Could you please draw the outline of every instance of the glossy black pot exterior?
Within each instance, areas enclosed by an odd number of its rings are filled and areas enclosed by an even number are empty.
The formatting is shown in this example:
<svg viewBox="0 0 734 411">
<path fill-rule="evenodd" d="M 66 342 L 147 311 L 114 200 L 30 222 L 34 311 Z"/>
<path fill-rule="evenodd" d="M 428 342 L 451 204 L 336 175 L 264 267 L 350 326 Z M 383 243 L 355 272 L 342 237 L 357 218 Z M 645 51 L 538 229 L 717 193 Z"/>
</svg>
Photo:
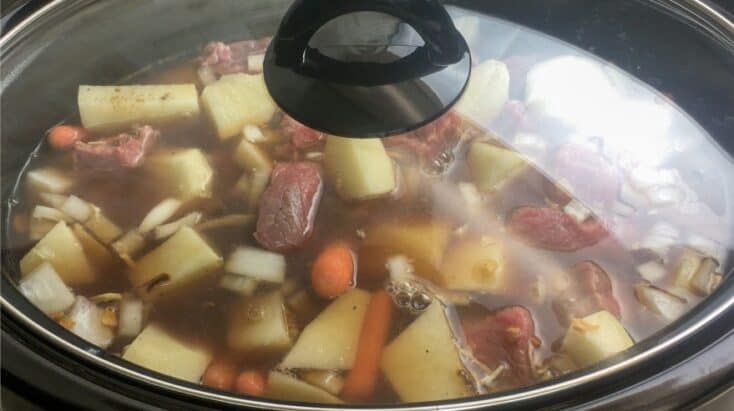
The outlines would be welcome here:
<svg viewBox="0 0 734 411">
<path fill-rule="evenodd" d="M 11 201 L 16 178 L 48 126 L 76 111 L 70 106 L 80 82 L 112 83 L 159 59 L 188 56 L 195 47 L 215 38 L 227 40 L 271 34 L 289 1 L 283 0 L 219 0 L 185 0 L 136 3 L 134 11 L 126 0 L 91 1 L 83 0 L 50 4 L 40 18 L 27 22 L 2 43 L 2 176 L 3 222 L 7 224 L 7 202 Z M 698 21 L 680 7 L 657 8 L 654 1 L 563 0 L 532 5 L 510 0 L 458 0 L 447 2 L 517 22 L 569 42 L 609 60 L 658 89 L 666 91 L 730 153 L 734 153 L 734 40 L 711 16 Z M 734 282 L 730 275 L 716 292 L 682 319 L 634 347 L 630 352 L 588 370 L 526 389 L 485 398 L 439 403 L 440 408 L 461 409 L 497 406 L 506 409 L 567 408 L 664 409 L 690 405 L 726 387 L 734 376 Z M 239 400 L 191 384 L 181 383 L 129 365 L 67 333 L 24 300 L 10 281 L 17 266 L 17 252 L 3 237 L 2 340 L 3 385 L 46 406 L 63 405 L 94 409 L 183 409 L 258 406 L 267 409 L 298 409 L 292 404 Z M 412 409 L 435 409 L 435 404 Z M 34 48 L 41 43 L 52 45 L 42 49 Z M 26 382 L 31 380 L 35 389 L 30 391 Z"/>
</svg>

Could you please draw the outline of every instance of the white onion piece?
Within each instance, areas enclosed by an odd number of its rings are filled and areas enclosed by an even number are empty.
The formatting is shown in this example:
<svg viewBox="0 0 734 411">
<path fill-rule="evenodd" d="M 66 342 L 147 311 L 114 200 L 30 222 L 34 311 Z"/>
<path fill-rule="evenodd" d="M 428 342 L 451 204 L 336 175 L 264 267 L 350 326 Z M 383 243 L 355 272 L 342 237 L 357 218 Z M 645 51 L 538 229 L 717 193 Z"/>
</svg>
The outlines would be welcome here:
<svg viewBox="0 0 734 411">
<path fill-rule="evenodd" d="M 248 124 L 243 127 L 242 133 L 244 138 L 254 144 L 261 143 L 267 140 L 259 127 L 255 125 Z"/>
<path fill-rule="evenodd" d="M 178 211 L 182 204 L 180 200 L 173 198 L 167 198 L 162 201 L 151 210 L 143 219 L 138 229 L 141 234 L 146 234 L 158 226 L 164 223 L 168 220 Z"/>
<path fill-rule="evenodd" d="M 144 317 L 144 305 L 142 300 L 128 296 L 127 296 L 122 299 L 119 307 L 118 330 L 118 336 L 126 338 L 132 338 L 138 335 L 141 331 L 143 327 Z"/>
<path fill-rule="evenodd" d="M 664 290 L 648 284 L 637 284 L 634 288 L 635 294 L 638 300 L 646 307 L 653 312 L 670 321 L 677 319 L 687 311 L 687 301 L 683 298 Z"/>
<path fill-rule="evenodd" d="M 671 186 L 657 186 L 647 189 L 646 194 L 647 198 L 651 205 L 658 207 L 670 206 L 681 203 L 685 198 L 685 194 L 679 187 L 670 185 Z"/>
<path fill-rule="evenodd" d="M 208 220 L 195 226 L 195 230 L 202 231 L 230 227 L 240 227 L 250 225 L 255 221 L 255 217 L 253 215 L 245 214 L 233 214 Z"/>
<path fill-rule="evenodd" d="M 60 194 L 68 192 L 72 187 L 75 181 L 65 173 L 55 168 L 40 168 L 27 173 L 26 178 L 26 182 L 30 188 L 37 192 L 42 192 Z"/>
<path fill-rule="evenodd" d="M 649 167 L 639 166 L 631 170 L 627 173 L 628 179 L 631 185 L 637 190 L 644 191 L 654 186 L 669 185 L 675 184 L 678 181 L 677 174 L 674 170 L 666 169 L 660 170 Z"/>
<path fill-rule="evenodd" d="M 220 279 L 219 286 L 222 288 L 244 296 L 252 296 L 256 290 L 259 284 L 255 279 L 235 274 L 226 274 Z"/>
<path fill-rule="evenodd" d="M 135 265 L 133 259 L 145 246 L 146 244 L 145 238 L 136 230 L 131 230 L 125 234 L 120 238 L 110 245 L 117 255 L 131 267 Z"/>
<path fill-rule="evenodd" d="M 218 80 L 216 74 L 210 66 L 206 65 L 202 65 L 197 71 L 198 78 L 204 86 L 210 85 Z"/>
<path fill-rule="evenodd" d="M 620 201 L 615 201 L 612 207 L 612 212 L 619 216 L 624 217 L 629 217 L 635 213 L 635 208 L 627 204 Z"/>
<path fill-rule="evenodd" d="M 283 283 L 286 271 L 286 261 L 283 255 L 252 247 L 238 247 L 230 255 L 225 264 L 225 270 L 229 273 L 237 274 L 264 281 L 276 283 Z"/>
<path fill-rule="evenodd" d="M 581 223 L 583 222 L 591 216 L 591 211 L 579 201 L 577 199 L 573 199 L 563 207 L 563 211 L 568 215 L 573 218 L 576 222 Z"/>
<path fill-rule="evenodd" d="M 460 182 L 462 183 L 458 183 L 458 188 L 465 203 L 468 211 L 475 214 L 481 211 L 483 202 L 482 197 L 479 191 L 476 186 L 472 183 Z"/>
<path fill-rule="evenodd" d="M 662 222 L 657 222 L 650 230 L 647 235 L 643 240 L 638 248 L 643 249 L 647 249 L 652 251 L 661 257 L 665 256 L 668 252 L 670 248 L 678 243 L 680 235 L 678 229 L 669 224 Z"/>
<path fill-rule="evenodd" d="M 84 297 L 78 296 L 71 310 L 68 314 L 68 318 L 73 322 L 70 331 L 89 342 L 102 348 L 107 348 L 111 343 L 114 337 L 113 331 L 102 323 L 103 310 Z"/>
<path fill-rule="evenodd" d="M 33 271 L 22 278 L 19 283 L 20 292 L 39 309 L 47 314 L 63 312 L 74 304 L 74 296 L 54 269 L 50 263 L 44 263 Z"/>
<path fill-rule="evenodd" d="M 73 219 L 82 223 L 86 222 L 91 216 L 93 212 L 93 209 L 90 204 L 78 197 L 71 194 L 66 200 L 62 206 L 61 211 L 73 218 Z"/>
<path fill-rule="evenodd" d="M 60 209 L 66 201 L 68 197 L 64 195 L 51 193 L 40 193 L 39 198 L 47 205 L 56 209 Z"/>
<path fill-rule="evenodd" d="M 638 265 L 636 268 L 641 277 L 648 281 L 654 283 L 662 280 L 668 273 L 666 269 L 660 262 L 655 260 L 652 260 L 645 263 Z"/>
<path fill-rule="evenodd" d="M 691 234 L 686 238 L 685 242 L 689 247 L 698 251 L 707 256 L 709 256 L 719 261 L 723 261 L 726 254 L 726 247 L 716 241 L 697 234 Z"/>
<path fill-rule="evenodd" d="M 632 185 L 625 181 L 621 184 L 619 193 L 621 201 L 625 204 L 635 209 L 640 209 L 647 205 L 648 201 L 646 196 L 641 192 L 637 191 Z"/>
<path fill-rule="evenodd" d="M 718 261 L 709 257 L 707 257 L 702 259 L 697 271 L 691 279 L 690 286 L 694 291 L 701 295 L 708 295 L 718 286 L 721 280 L 721 276 L 715 273 L 719 266 Z"/>
<path fill-rule="evenodd" d="M 73 221 L 68 215 L 54 208 L 42 206 L 36 206 L 33 210 L 31 216 L 32 219 L 47 220 L 55 222 L 62 221 L 69 222 Z"/>
<path fill-rule="evenodd" d="M 177 220 L 170 223 L 157 226 L 154 230 L 154 239 L 159 240 L 169 237 L 177 232 L 181 228 L 185 226 L 191 227 L 199 223 L 203 216 L 202 212 L 192 212 L 181 218 Z"/>
<path fill-rule="evenodd" d="M 263 66 L 264 62 L 265 54 L 252 54 L 248 56 L 248 74 L 255 74 L 263 72 Z"/>
</svg>

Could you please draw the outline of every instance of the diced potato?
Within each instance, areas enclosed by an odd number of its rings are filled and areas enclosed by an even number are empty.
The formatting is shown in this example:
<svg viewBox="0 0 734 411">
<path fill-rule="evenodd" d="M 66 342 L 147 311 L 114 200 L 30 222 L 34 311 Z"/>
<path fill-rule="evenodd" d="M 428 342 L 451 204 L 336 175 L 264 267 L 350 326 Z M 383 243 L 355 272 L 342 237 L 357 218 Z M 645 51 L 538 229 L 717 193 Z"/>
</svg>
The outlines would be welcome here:
<svg viewBox="0 0 734 411">
<path fill-rule="evenodd" d="M 474 142 L 470 147 L 467 159 L 475 184 L 480 191 L 486 192 L 495 190 L 504 181 L 523 167 L 526 163 L 522 156 L 515 152 L 504 148 L 487 143 L 481 142 Z"/>
<path fill-rule="evenodd" d="M 505 63 L 495 60 L 488 60 L 473 68 L 471 76 L 463 95 L 455 106 L 455 110 L 481 125 L 488 125 L 500 114 L 509 97 L 510 76 L 509 71 Z"/>
<path fill-rule="evenodd" d="M 104 215 L 98 207 L 92 205 L 92 213 L 90 218 L 83 224 L 91 233 L 105 244 L 109 244 L 123 234 L 122 229 Z"/>
<path fill-rule="evenodd" d="M 113 254 L 107 248 L 91 235 L 89 233 L 84 227 L 78 224 L 72 224 L 72 231 L 81 244 L 83 249 L 96 272 L 103 273 L 107 272 L 109 269 L 115 265 L 116 260 Z"/>
<path fill-rule="evenodd" d="M 157 324 L 149 324 L 134 340 L 123 354 L 122 358 L 135 364 L 163 374 L 194 383 L 199 382 L 213 356 L 209 348 L 186 343 L 178 340 L 164 330 Z"/>
<path fill-rule="evenodd" d="M 138 261 L 129 271 L 129 278 L 133 286 L 138 288 L 143 298 L 151 300 L 177 293 L 197 284 L 216 272 L 222 266 L 222 259 L 196 231 L 189 227 L 182 227 L 178 232 Z M 165 275 L 166 281 L 153 287 L 148 286 L 160 278 Z"/>
<path fill-rule="evenodd" d="M 50 167 L 36 169 L 26 173 L 26 183 L 30 189 L 37 193 L 48 193 L 59 194 L 68 192 L 72 187 L 75 181 L 63 171 Z"/>
<path fill-rule="evenodd" d="M 359 275 L 374 278 L 382 277 L 388 273 L 385 266 L 388 258 L 394 255 L 401 254 L 411 259 L 416 270 L 416 274 L 433 280 L 437 280 L 445 249 L 451 234 L 451 227 L 443 221 L 402 221 L 400 222 L 384 222 L 365 229 L 366 236 L 359 251 Z"/>
<path fill-rule="evenodd" d="M 144 167 L 165 194 L 177 197 L 181 201 L 187 201 L 198 198 L 209 198 L 212 194 L 212 185 L 213 171 L 204 154 L 198 149 L 191 148 L 161 152 L 146 159 Z"/>
<path fill-rule="evenodd" d="M 497 240 L 488 238 L 467 238 L 452 246 L 444 258 L 440 274 L 440 285 L 453 290 L 492 291 L 500 291 L 504 289 L 506 283 L 503 250 Z"/>
<path fill-rule="evenodd" d="M 284 256 L 280 254 L 252 247 L 246 247 L 242 246 L 235 249 L 230 255 L 225 264 L 225 269 L 227 272 L 249 277 L 254 279 L 277 283 L 281 283 L 285 280 L 286 267 L 286 261 Z"/>
<path fill-rule="evenodd" d="M 580 319 L 574 319 L 563 340 L 561 351 L 567 354 L 581 367 L 587 367 L 625 350 L 633 345 L 633 341 L 621 323 L 610 313 L 606 311 L 600 311 Z"/>
<path fill-rule="evenodd" d="M 310 323 L 303 330 L 297 342 L 281 363 L 282 368 L 302 368 L 328 370 L 339 369 L 350 369 L 354 361 L 363 319 L 370 300 L 370 293 L 359 289 L 352 289 L 338 298 L 327 307 Z"/>
<path fill-rule="evenodd" d="M 259 295 L 254 298 L 244 300 L 235 308 L 231 317 L 227 341 L 230 349 L 249 355 L 264 356 L 270 356 L 277 355 L 289 349 L 292 345 L 291 333 L 282 294 L 277 290 L 263 295 Z"/>
<path fill-rule="evenodd" d="M 417 402 L 454 399 L 474 395 L 472 385 L 462 376 L 466 372 L 462 363 L 449 325 L 440 303 L 435 302 L 384 349 L 381 361 L 381 369 L 403 402 Z"/>
<path fill-rule="evenodd" d="M 61 221 L 26 254 L 20 262 L 21 274 L 26 275 L 45 262 L 49 262 L 67 285 L 73 286 L 90 284 L 97 280 L 97 274 L 93 269 L 88 256 L 85 252 L 82 244 L 65 222 Z"/>
<path fill-rule="evenodd" d="M 48 263 L 43 263 L 30 273 L 21 279 L 18 287 L 22 294 L 44 313 L 49 314 L 63 312 L 74 304 L 75 298 L 71 291 L 67 287 L 52 266 Z"/>
<path fill-rule="evenodd" d="M 179 84 L 175 85 L 141 85 L 119 86 L 98 86 L 80 85 L 78 92 L 78 103 L 82 124 L 85 128 L 95 131 L 112 131 L 122 129 L 135 124 L 161 124 L 198 117 L 200 112 L 198 93 L 195 84 Z"/>
<path fill-rule="evenodd" d="M 257 171 L 267 171 L 272 169 L 272 162 L 267 153 L 262 150 L 261 148 L 249 141 L 243 138 L 236 148 L 233 157 L 235 162 L 246 171 L 251 173 Z"/>
<path fill-rule="evenodd" d="M 220 139 L 227 139 L 238 135 L 245 125 L 258 125 L 267 123 L 276 111 L 277 107 L 269 94 L 262 74 L 257 75 L 241 74 L 233 74 L 224 76 L 216 82 L 207 86 L 203 91 L 201 97 L 203 106 L 215 128 Z"/>
<path fill-rule="evenodd" d="M 340 404 L 344 402 L 327 391 L 309 384 L 294 377 L 278 371 L 271 371 L 268 376 L 266 396 L 275 399 L 322 404 Z"/>
<path fill-rule="evenodd" d="M 380 139 L 354 139 L 332 136 L 328 136 L 325 148 L 324 164 L 327 174 L 340 197 L 345 200 L 364 200 L 378 198 L 390 194 L 396 187 L 396 178 L 393 164 L 386 152 Z"/>
</svg>

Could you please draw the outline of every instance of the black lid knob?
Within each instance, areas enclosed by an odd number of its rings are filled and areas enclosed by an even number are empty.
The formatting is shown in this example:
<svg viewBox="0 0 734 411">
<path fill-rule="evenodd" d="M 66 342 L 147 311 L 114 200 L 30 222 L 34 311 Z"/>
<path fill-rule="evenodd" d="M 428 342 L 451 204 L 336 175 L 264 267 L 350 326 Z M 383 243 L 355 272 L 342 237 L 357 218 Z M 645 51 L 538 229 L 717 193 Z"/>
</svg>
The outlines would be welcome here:
<svg viewBox="0 0 734 411">
<path fill-rule="evenodd" d="M 471 58 L 465 41 L 454 25 L 448 13 L 437 0 L 296 0 L 286 14 L 268 50 L 264 64 L 265 81 L 272 96 L 284 111 L 299 121 L 313 128 L 332 134 L 353 137 L 380 137 L 405 132 L 422 126 L 446 112 L 460 97 L 468 81 L 471 69 Z M 319 31 L 335 19 L 348 14 L 370 25 L 398 18 L 393 32 L 387 35 L 382 43 L 360 39 L 355 26 L 343 25 L 327 32 L 328 47 L 312 47 L 311 41 Z M 399 33 L 405 24 L 420 37 L 421 44 L 406 45 L 401 43 Z"/>
</svg>

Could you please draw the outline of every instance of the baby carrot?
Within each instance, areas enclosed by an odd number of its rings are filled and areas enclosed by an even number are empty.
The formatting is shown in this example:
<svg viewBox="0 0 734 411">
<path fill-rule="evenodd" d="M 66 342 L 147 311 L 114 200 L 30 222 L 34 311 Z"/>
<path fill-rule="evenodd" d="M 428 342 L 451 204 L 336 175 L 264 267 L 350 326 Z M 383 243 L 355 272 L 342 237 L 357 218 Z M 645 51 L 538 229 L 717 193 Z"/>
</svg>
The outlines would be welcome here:
<svg viewBox="0 0 734 411">
<path fill-rule="evenodd" d="M 351 401 L 363 401 L 371 395 L 375 389 L 379 373 L 379 365 L 382 352 L 387 340 L 393 313 L 393 303 L 389 294 L 382 289 L 373 294 L 366 312 L 359 339 L 356 357 L 352 368 L 348 375 L 341 393 L 342 397 Z"/>
<path fill-rule="evenodd" d="M 231 362 L 226 359 L 215 359 L 207 368 L 202 379 L 202 383 L 207 386 L 226 391 L 232 390 L 237 374 L 235 367 Z"/>
<path fill-rule="evenodd" d="M 262 372 L 255 370 L 244 370 L 237 378 L 235 384 L 235 391 L 238 393 L 254 396 L 260 396 L 264 395 L 266 383 L 265 377 Z"/>
<path fill-rule="evenodd" d="M 311 285 L 315 292 L 322 298 L 331 299 L 336 297 L 343 293 L 352 285 L 355 266 L 355 256 L 352 250 L 346 244 L 340 243 L 336 243 L 326 247 L 318 256 L 312 267 L 311 274 Z"/>
<path fill-rule="evenodd" d="M 58 125 L 49 130 L 48 137 L 49 142 L 55 149 L 62 150 L 70 149 L 78 141 L 84 140 L 87 137 L 88 133 L 84 128 L 76 126 L 64 125 Z"/>
</svg>

